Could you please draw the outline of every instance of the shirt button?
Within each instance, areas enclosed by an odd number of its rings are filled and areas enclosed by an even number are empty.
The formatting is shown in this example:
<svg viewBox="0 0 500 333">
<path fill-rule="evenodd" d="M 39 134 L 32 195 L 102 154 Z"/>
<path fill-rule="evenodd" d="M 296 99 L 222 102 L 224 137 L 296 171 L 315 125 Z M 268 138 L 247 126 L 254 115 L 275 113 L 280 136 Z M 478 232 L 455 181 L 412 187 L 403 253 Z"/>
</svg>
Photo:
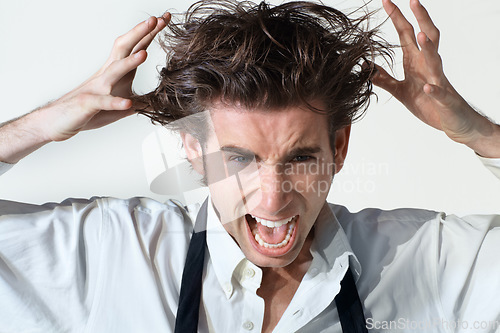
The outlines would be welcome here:
<svg viewBox="0 0 500 333">
<path fill-rule="evenodd" d="M 250 278 L 254 277 L 255 273 L 255 271 L 251 268 L 246 268 L 244 271 L 244 275 L 246 278 Z"/>
<path fill-rule="evenodd" d="M 243 326 L 243 328 L 250 331 L 251 330 L 254 328 L 254 324 L 250 321 L 246 321 L 242 326 Z"/>
<path fill-rule="evenodd" d="M 317 270 L 319 269 L 315 267 L 311 269 L 310 272 L 312 276 L 316 276 L 317 275 L 319 270 Z"/>
<path fill-rule="evenodd" d="M 224 285 L 224 291 L 229 294 L 232 292 L 232 285 L 228 282 L 227 281 Z"/>
</svg>

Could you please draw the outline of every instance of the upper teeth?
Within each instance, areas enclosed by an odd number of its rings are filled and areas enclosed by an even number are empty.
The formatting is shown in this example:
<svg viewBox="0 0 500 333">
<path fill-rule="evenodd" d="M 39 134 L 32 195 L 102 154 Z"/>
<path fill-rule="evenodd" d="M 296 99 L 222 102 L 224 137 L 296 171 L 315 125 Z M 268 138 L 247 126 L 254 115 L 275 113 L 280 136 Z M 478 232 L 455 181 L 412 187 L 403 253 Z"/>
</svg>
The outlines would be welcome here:
<svg viewBox="0 0 500 333">
<path fill-rule="evenodd" d="M 276 228 L 288 223 L 289 222 L 294 218 L 294 216 L 284 219 L 276 221 L 272 221 L 261 218 L 251 215 L 258 223 L 262 223 L 261 224 L 270 228 Z"/>
</svg>

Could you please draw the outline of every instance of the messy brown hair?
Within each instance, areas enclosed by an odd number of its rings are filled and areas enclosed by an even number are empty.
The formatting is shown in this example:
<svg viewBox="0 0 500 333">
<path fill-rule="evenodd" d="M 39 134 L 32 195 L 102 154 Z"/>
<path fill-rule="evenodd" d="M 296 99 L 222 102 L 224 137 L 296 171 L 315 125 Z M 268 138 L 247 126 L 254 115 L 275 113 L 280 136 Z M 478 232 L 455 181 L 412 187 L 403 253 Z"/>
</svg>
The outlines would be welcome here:
<svg viewBox="0 0 500 333">
<path fill-rule="evenodd" d="M 246 109 L 273 110 L 301 104 L 316 112 L 328 114 L 331 145 L 336 131 L 362 116 L 368 105 L 373 91 L 370 79 L 374 72 L 373 59 L 377 57 L 392 58 L 391 46 L 379 36 L 377 28 L 369 29 L 367 22 L 372 13 L 364 13 L 361 17 L 351 18 L 338 10 L 319 3 L 306 1 L 290 2 L 275 6 L 263 2 L 259 4 L 229 0 L 203 0 L 191 6 L 180 21 L 170 23 L 162 40 L 167 56 L 166 66 L 161 70 L 159 87 L 145 95 L 136 97 L 136 101 L 147 106 L 138 112 L 151 118 L 153 122 L 165 125 L 182 118 L 208 110 L 216 101 L 236 105 Z M 311 102 L 319 100 L 324 108 L 313 107 Z"/>
</svg>

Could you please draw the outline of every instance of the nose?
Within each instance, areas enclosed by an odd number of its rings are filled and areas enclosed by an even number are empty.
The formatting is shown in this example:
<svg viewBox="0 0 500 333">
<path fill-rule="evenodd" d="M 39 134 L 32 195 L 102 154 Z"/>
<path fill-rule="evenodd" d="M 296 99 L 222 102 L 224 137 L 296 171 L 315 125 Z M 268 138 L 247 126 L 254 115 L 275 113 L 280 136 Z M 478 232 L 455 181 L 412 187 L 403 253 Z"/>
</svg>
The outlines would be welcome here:
<svg viewBox="0 0 500 333">
<path fill-rule="evenodd" d="M 271 215 L 278 215 L 285 210 L 292 200 L 293 193 L 293 184 L 283 172 L 277 166 L 262 166 L 259 168 L 259 172 L 261 187 L 261 193 L 262 195 L 259 209 L 260 208 L 263 213 Z"/>
</svg>

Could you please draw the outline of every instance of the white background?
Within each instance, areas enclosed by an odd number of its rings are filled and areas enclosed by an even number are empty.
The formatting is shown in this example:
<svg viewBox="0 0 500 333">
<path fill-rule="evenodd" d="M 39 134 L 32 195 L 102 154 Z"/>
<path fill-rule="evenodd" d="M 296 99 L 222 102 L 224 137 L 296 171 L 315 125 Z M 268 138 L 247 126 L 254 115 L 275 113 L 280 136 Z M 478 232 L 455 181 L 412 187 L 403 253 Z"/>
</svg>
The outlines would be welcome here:
<svg viewBox="0 0 500 333">
<path fill-rule="evenodd" d="M 395 208 L 400 207 L 419 207 L 459 214 L 499 212 L 500 181 L 487 171 L 468 148 L 451 142 L 445 135 L 421 123 L 393 98 L 378 89 L 379 99 L 373 101 L 365 118 L 353 126 L 349 155 L 344 170 L 334 182 L 330 200 L 347 206 L 354 211 L 367 207 Z M 0 0 L 0 91 L 1 97 L 0 122 L 19 116 L 62 95 L 83 81 L 100 67 L 106 58 L 116 37 L 150 15 L 161 15 L 165 10 L 184 11 L 190 3 L 180 1 L 96 0 L 77 1 L 59 0 Z M 167 198 L 150 192 L 143 166 L 141 146 L 143 140 L 154 128 L 145 117 L 133 116 L 105 128 L 79 134 L 67 142 L 50 144 L 29 156 L 0 178 L 0 198 L 35 203 L 63 200 L 68 197 L 114 196 L 118 197 L 147 196 L 163 201 Z M 424 2 L 442 33 L 441 53 L 447 75 L 456 88 L 470 103 L 496 121 L 500 121 L 500 107 L 497 101 L 500 94 L 500 46 L 499 39 L 500 1 L 496 0 L 428 0 Z M 136 92 L 148 92 L 156 86 L 157 68 L 163 61 L 163 54 L 157 48 L 151 50 L 148 62 L 141 67 L 135 83 Z M 327 4 L 343 9 L 352 9 L 362 4 L 359 0 L 347 1 L 327 0 Z M 387 40 L 398 42 L 391 23 L 387 22 L 383 28 Z M 413 22 L 406 0 L 396 2 Z M 401 58 L 398 52 L 396 73 L 400 73 Z M 379 7 L 381 2 L 374 0 L 370 6 Z"/>
</svg>

